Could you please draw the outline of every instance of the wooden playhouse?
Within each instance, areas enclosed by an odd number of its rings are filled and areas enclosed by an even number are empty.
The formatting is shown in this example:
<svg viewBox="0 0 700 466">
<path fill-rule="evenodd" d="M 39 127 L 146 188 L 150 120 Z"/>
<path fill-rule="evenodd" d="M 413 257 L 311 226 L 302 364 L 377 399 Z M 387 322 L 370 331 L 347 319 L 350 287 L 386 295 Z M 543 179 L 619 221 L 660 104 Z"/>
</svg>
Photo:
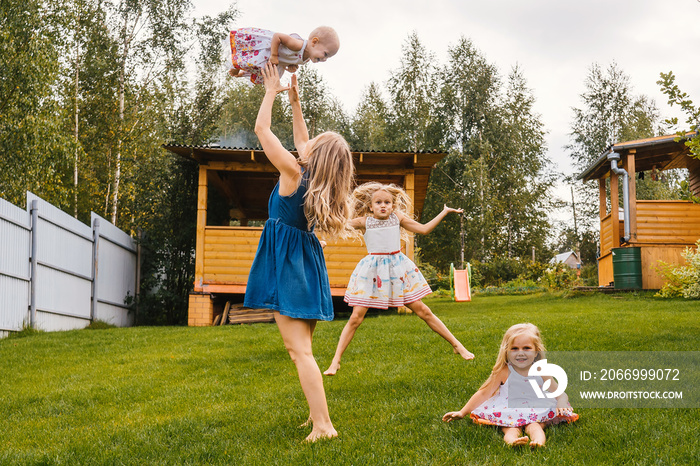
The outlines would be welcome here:
<svg viewBox="0 0 700 466">
<path fill-rule="evenodd" d="M 251 265 L 254 258 L 264 222 L 268 216 L 268 199 L 280 175 L 261 149 L 176 145 L 170 144 L 162 147 L 176 154 L 199 163 L 199 181 L 197 207 L 197 227 L 194 289 L 189 298 L 188 323 L 191 327 L 212 325 L 216 316 L 223 312 L 222 295 L 237 302 L 242 302 Z M 413 200 L 414 216 L 420 219 L 432 166 L 448 154 L 437 152 L 370 152 L 353 152 L 357 184 L 372 181 L 395 184 L 403 187 Z M 352 271 L 359 260 L 367 254 L 362 240 L 335 241 L 329 238 L 324 238 L 328 243 L 324 251 L 333 296 L 343 296 Z M 413 238 L 405 246 L 405 253 L 413 259 L 414 250 Z"/>
<path fill-rule="evenodd" d="M 681 200 L 638 200 L 636 192 L 637 172 L 651 172 L 650 176 L 656 176 L 663 170 L 682 168 L 688 169 L 690 190 L 700 195 L 700 160 L 693 158 L 683 140 L 678 141 L 675 134 L 613 144 L 599 158 L 577 178 L 585 181 L 598 180 L 599 188 L 600 232 L 600 255 L 598 259 L 599 286 L 608 286 L 615 283 L 614 267 L 615 253 L 637 252 L 641 262 L 640 268 L 641 289 L 660 289 L 666 282 L 657 270 L 658 261 L 674 264 L 681 264 L 685 262 L 681 254 L 687 247 L 693 247 L 700 237 L 700 204 Z M 623 185 L 622 194 L 624 199 L 626 184 L 627 200 L 620 209 L 619 183 Z M 609 200 L 606 192 L 606 182 L 609 178 Z M 693 137 L 696 133 L 690 133 L 685 137 Z"/>
</svg>

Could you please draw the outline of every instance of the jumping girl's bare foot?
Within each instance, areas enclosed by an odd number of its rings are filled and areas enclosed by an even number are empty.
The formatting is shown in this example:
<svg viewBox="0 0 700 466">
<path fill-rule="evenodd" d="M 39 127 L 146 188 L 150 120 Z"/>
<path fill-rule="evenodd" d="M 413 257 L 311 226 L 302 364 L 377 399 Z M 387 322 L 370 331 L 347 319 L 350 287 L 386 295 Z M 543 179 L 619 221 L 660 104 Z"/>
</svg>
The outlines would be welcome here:
<svg viewBox="0 0 700 466">
<path fill-rule="evenodd" d="M 340 363 L 332 363 L 329 367 L 323 374 L 327 376 L 332 376 L 336 374 L 340 367 Z"/>
<path fill-rule="evenodd" d="M 465 360 L 469 360 L 474 359 L 474 354 L 468 351 L 464 346 L 460 344 L 460 345 L 454 347 L 454 353 L 456 354 L 460 354 Z"/>
<path fill-rule="evenodd" d="M 305 441 L 311 443 L 315 442 L 319 440 L 336 438 L 338 435 L 337 431 L 333 428 L 327 431 L 323 431 L 315 429 L 306 437 Z"/>
</svg>

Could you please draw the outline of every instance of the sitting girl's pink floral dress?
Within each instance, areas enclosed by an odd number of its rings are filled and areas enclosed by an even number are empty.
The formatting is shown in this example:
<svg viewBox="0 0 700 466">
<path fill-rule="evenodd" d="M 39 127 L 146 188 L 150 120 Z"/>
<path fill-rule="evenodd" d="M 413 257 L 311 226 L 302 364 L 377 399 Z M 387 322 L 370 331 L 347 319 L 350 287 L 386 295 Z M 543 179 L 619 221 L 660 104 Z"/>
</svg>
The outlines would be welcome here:
<svg viewBox="0 0 700 466">
<path fill-rule="evenodd" d="M 493 425 L 505 427 L 521 427 L 534 422 L 549 424 L 555 424 L 563 422 L 574 422 L 579 418 L 578 414 L 572 413 L 567 416 L 556 415 L 556 408 L 557 400 L 553 398 L 538 399 L 528 380 L 535 379 L 541 389 L 544 380 L 539 376 L 525 377 L 516 372 L 509 363 L 509 375 L 506 381 L 491 398 L 471 412 L 471 417 L 474 422 L 480 424 Z"/>
</svg>

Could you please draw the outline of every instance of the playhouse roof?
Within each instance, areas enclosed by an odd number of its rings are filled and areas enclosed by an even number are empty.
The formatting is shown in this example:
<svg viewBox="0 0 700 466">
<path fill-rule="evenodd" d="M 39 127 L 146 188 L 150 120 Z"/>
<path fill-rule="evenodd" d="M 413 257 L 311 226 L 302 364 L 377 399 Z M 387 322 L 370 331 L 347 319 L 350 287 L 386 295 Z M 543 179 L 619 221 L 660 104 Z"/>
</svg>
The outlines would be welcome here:
<svg viewBox="0 0 700 466">
<path fill-rule="evenodd" d="M 607 158 L 610 153 L 616 152 L 624 156 L 631 151 L 635 150 L 635 172 L 646 171 L 656 168 L 658 170 L 665 170 L 677 168 L 688 168 L 689 158 L 689 149 L 684 142 L 691 137 L 696 136 L 697 132 L 689 132 L 682 138 L 675 134 L 615 143 L 609 146 L 596 161 L 583 171 L 576 179 L 587 181 L 604 178 L 610 174 L 610 163 Z M 625 157 L 621 158 L 619 165 L 624 167 Z"/>
<path fill-rule="evenodd" d="M 221 147 L 217 145 L 192 145 L 164 144 L 162 147 L 176 154 L 195 161 L 201 165 L 210 165 L 219 170 L 219 177 L 213 181 L 220 185 L 235 186 L 240 201 L 247 206 L 249 218 L 265 218 L 267 211 L 267 203 L 269 195 L 278 179 L 279 174 L 267 158 L 263 150 L 258 148 Z M 376 181 L 384 183 L 393 183 L 403 187 L 405 173 L 414 172 L 414 208 L 416 216 L 420 218 L 425 200 L 431 170 L 434 165 L 448 154 L 437 151 L 364 151 L 352 150 L 353 158 L 355 162 L 357 183 Z M 296 150 L 289 151 L 296 156 Z"/>
</svg>

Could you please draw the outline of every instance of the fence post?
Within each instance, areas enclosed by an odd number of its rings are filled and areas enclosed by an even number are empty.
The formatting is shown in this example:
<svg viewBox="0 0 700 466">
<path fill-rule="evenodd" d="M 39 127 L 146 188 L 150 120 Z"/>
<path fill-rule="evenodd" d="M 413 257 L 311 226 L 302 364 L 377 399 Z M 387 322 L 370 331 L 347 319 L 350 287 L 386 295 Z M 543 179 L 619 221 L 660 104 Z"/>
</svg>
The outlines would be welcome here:
<svg viewBox="0 0 700 466">
<path fill-rule="evenodd" d="M 99 225 L 100 223 L 98 218 L 95 218 L 93 222 L 93 261 L 92 294 L 90 317 L 90 321 L 93 322 L 95 317 L 95 313 L 98 301 L 98 276 L 99 266 L 98 262 L 99 252 L 99 239 L 100 235 L 99 230 L 100 230 Z"/>
<path fill-rule="evenodd" d="M 37 265 L 38 239 L 37 240 L 38 210 L 38 200 L 32 200 L 31 205 L 31 245 L 30 258 L 31 262 L 30 269 L 30 328 L 36 328 L 36 305 Z"/>
</svg>

